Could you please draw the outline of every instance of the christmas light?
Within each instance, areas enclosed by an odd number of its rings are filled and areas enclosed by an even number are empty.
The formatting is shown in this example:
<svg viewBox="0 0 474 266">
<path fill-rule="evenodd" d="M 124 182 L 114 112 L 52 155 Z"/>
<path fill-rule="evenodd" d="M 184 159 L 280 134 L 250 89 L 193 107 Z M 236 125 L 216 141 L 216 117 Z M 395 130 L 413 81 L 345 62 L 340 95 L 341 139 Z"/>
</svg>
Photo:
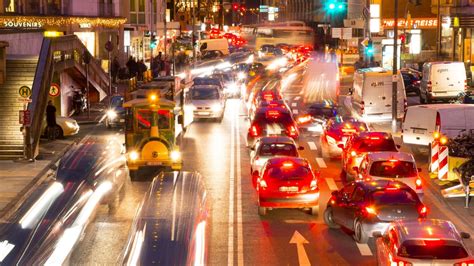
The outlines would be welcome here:
<svg viewBox="0 0 474 266">
<path fill-rule="evenodd" d="M 78 17 L 56 16 L 0 16 L 0 27 L 7 28 L 17 28 L 28 27 L 33 28 L 52 27 L 56 26 L 57 27 L 72 25 L 84 25 L 86 24 L 92 27 L 98 27 L 100 26 L 108 28 L 116 28 L 125 23 L 126 23 L 127 19 L 122 17 L 118 18 L 110 18 L 88 17 Z"/>
</svg>

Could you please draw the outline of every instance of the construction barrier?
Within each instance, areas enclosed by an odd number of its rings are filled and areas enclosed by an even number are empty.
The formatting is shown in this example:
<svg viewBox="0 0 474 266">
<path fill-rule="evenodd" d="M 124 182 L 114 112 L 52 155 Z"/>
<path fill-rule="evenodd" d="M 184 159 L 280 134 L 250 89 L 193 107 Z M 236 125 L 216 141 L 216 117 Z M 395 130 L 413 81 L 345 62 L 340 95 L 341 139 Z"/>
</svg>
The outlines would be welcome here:
<svg viewBox="0 0 474 266">
<path fill-rule="evenodd" d="M 439 146 L 439 152 L 438 163 L 439 161 L 438 178 L 440 180 L 446 180 L 448 179 L 449 165 L 448 163 L 449 151 L 447 146 Z"/>
<path fill-rule="evenodd" d="M 435 173 L 438 172 L 439 164 L 439 142 L 435 140 L 431 143 L 431 149 L 430 156 L 431 154 L 430 161 L 429 170 L 431 173 Z"/>
</svg>

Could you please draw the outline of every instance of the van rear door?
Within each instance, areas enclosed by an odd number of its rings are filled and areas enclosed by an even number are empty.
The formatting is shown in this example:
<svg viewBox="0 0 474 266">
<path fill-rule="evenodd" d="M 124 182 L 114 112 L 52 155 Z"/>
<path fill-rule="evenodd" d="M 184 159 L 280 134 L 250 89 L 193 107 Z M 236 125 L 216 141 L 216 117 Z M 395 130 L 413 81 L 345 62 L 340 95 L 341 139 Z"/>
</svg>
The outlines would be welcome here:
<svg viewBox="0 0 474 266">
<path fill-rule="evenodd" d="M 390 75 L 379 75 L 367 77 L 364 83 L 363 100 L 365 104 L 365 114 L 371 116 L 382 116 L 391 113 L 391 84 Z"/>
<path fill-rule="evenodd" d="M 407 144 L 413 144 L 417 145 L 428 146 L 433 139 L 433 132 L 435 131 L 436 119 L 436 110 L 431 109 L 425 106 L 412 106 L 407 109 L 407 112 L 402 126 L 403 130 L 403 142 Z"/>
<path fill-rule="evenodd" d="M 464 91 L 466 78 L 465 68 L 463 62 L 451 62 L 453 63 L 433 64 L 431 70 L 432 92 L 434 97 L 446 97 L 455 96 Z"/>
</svg>

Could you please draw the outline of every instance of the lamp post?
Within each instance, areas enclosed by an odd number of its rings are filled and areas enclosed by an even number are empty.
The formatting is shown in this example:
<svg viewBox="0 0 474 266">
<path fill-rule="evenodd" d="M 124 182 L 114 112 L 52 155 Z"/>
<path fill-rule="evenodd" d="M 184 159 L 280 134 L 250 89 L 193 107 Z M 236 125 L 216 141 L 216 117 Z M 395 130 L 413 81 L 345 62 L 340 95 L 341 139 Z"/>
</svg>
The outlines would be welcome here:
<svg viewBox="0 0 474 266">
<path fill-rule="evenodd" d="M 397 104 L 398 106 L 397 87 L 398 77 L 397 73 L 398 69 L 397 64 L 398 50 L 397 52 L 398 44 L 398 0 L 394 0 L 394 24 L 393 47 L 392 74 L 392 132 L 396 134 L 397 128 Z"/>
<path fill-rule="evenodd" d="M 87 101 L 87 105 L 88 119 L 90 119 L 90 106 L 89 87 L 89 64 L 91 60 L 91 56 L 87 50 L 86 48 L 83 53 L 83 62 L 85 63 L 86 67 L 86 89 Z M 112 82 L 112 80 L 109 81 Z"/>
</svg>

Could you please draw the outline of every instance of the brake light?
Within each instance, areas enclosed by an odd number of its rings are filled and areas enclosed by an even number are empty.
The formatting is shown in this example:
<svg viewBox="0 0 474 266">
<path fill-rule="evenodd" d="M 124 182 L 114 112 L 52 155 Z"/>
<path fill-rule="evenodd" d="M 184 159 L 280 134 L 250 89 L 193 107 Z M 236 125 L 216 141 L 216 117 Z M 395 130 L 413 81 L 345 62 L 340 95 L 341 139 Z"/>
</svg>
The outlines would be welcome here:
<svg viewBox="0 0 474 266">
<path fill-rule="evenodd" d="M 293 163 L 291 162 L 286 162 L 281 165 L 285 168 L 288 168 L 293 167 Z"/>
<path fill-rule="evenodd" d="M 420 178 L 417 178 L 415 182 L 416 186 L 416 189 L 421 189 L 422 187 L 422 182 Z"/>
<path fill-rule="evenodd" d="M 267 188 L 267 184 L 265 180 L 264 179 L 260 179 L 259 184 L 261 188 Z"/>
<path fill-rule="evenodd" d="M 398 187 L 394 186 L 388 186 L 390 187 L 386 187 L 385 190 L 388 191 L 397 191 L 400 189 Z"/>
<path fill-rule="evenodd" d="M 312 190 L 316 190 L 317 188 L 317 181 L 316 180 L 312 180 L 310 184 L 310 189 Z"/>
<path fill-rule="evenodd" d="M 351 151 L 350 155 L 351 153 L 351 156 L 356 157 L 357 155 L 358 154 L 354 151 Z"/>
<path fill-rule="evenodd" d="M 252 125 L 249 130 L 250 135 L 253 137 L 257 137 L 259 134 L 258 129 L 256 125 Z"/>
<path fill-rule="evenodd" d="M 280 114 L 280 112 L 276 110 L 268 110 L 267 112 L 267 116 L 270 117 L 278 117 Z"/>
<path fill-rule="evenodd" d="M 272 101 L 273 99 L 273 95 L 270 93 L 265 93 L 263 96 L 263 98 L 267 101 Z"/>
<path fill-rule="evenodd" d="M 424 239 L 423 241 L 426 247 L 427 246 L 438 246 L 443 244 L 444 242 L 444 240 L 438 239 Z"/>
<path fill-rule="evenodd" d="M 304 116 L 298 117 L 297 121 L 299 122 L 297 123 L 303 124 L 309 122 L 311 120 L 311 116 L 310 115 L 306 115 Z"/>
<path fill-rule="evenodd" d="M 292 137 L 296 137 L 298 134 L 295 127 L 292 125 L 290 127 L 289 125 L 288 132 L 289 136 Z"/>
<path fill-rule="evenodd" d="M 433 82 L 429 81 L 427 83 L 427 88 L 428 92 L 432 92 L 432 83 Z"/>
<path fill-rule="evenodd" d="M 474 266 L 474 259 L 470 259 L 472 260 L 468 260 L 460 262 L 454 264 L 454 266 Z"/>
<path fill-rule="evenodd" d="M 406 113 L 408 106 L 407 100 L 405 98 L 404 100 L 404 113 Z"/>
<path fill-rule="evenodd" d="M 413 264 L 396 258 L 393 258 L 391 254 L 389 254 L 389 261 L 391 266 L 410 266 Z"/>
<path fill-rule="evenodd" d="M 427 206 L 422 206 L 419 210 L 419 214 L 420 218 L 422 218 L 426 217 L 428 210 L 426 207 Z"/>
<path fill-rule="evenodd" d="M 398 160 L 396 159 L 389 159 L 390 162 L 398 162 Z"/>
<path fill-rule="evenodd" d="M 377 213 L 374 207 L 368 206 L 366 208 L 365 206 L 365 211 L 367 214 L 376 215 Z"/>
</svg>

